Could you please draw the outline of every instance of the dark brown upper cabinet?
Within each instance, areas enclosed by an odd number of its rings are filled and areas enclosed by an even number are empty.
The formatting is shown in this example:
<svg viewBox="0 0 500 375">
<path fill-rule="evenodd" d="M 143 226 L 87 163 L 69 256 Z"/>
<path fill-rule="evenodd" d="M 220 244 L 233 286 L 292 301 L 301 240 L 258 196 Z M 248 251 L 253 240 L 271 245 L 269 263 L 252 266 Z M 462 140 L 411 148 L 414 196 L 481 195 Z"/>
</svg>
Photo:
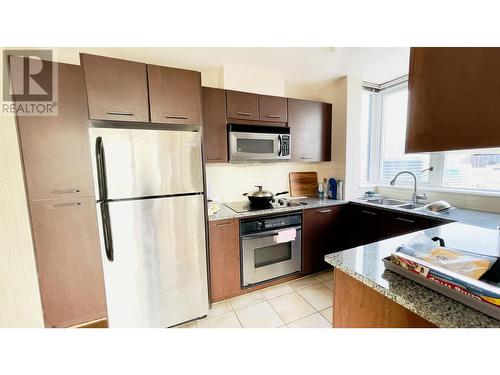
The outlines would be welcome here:
<svg viewBox="0 0 500 375">
<path fill-rule="evenodd" d="M 88 102 L 89 118 L 95 120 L 111 120 L 126 121 L 149 122 L 149 114 L 146 64 L 94 55 L 80 54 L 81 63 L 84 71 Z"/>
<path fill-rule="evenodd" d="M 17 121 L 23 161 L 27 193 L 30 200 L 70 197 L 78 197 L 93 196 L 94 192 L 88 133 L 88 114 L 83 75 L 80 66 L 58 63 L 44 62 L 44 66 L 51 66 L 55 65 L 58 73 L 58 112 L 56 116 L 18 116 Z M 22 76 L 18 74 L 12 74 L 12 80 Z M 52 69 L 46 69 L 41 74 L 47 74 Z M 19 65 L 15 63 L 11 69 Z"/>
<path fill-rule="evenodd" d="M 291 159 L 294 161 L 311 162 L 326 161 L 331 161 L 331 139 L 332 117 L 332 104 L 319 102 L 295 99 L 288 99 L 288 126 L 290 127 L 291 141 Z"/>
<path fill-rule="evenodd" d="M 203 150 L 204 158 L 207 163 L 219 163 L 228 162 L 227 137 L 225 92 L 223 89 L 204 87 L 202 88 L 203 104 Z"/>
<path fill-rule="evenodd" d="M 186 125 L 201 125 L 202 119 L 201 86 L 201 72 L 166 67 L 147 65 L 149 92 L 151 121 L 154 123 L 164 123 Z"/>
<path fill-rule="evenodd" d="M 236 91 L 232 91 L 226 90 L 227 112 L 227 118 L 231 119 L 254 120 L 259 120 L 259 97 L 257 94 L 240 92 Z"/>
<path fill-rule="evenodd" d="M 406 138 L 406 153 L 494 147 L 500 147 L 500 76 L 498 72 L 500 64 L 500 48 L 412 48 L 410 54 L 408 115 Z"/>
<path fill-rule="evenodd" d="M 267 96 L 259 95 L 259 117 L 261 121 L 265 121 L 280 122 L 287 123 L 287 98 L 281 97 Z"/>
</svg>

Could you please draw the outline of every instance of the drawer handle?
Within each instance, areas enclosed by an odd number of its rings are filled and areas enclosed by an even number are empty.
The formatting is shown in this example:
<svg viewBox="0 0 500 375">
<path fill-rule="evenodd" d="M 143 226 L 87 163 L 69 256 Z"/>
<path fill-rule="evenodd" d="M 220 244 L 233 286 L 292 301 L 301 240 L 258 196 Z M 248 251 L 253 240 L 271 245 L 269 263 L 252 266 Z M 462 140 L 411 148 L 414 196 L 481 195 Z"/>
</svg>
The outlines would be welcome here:
<svg viewBox="0 0 500 375">
<path fill-rule="evenodd" d="M 65 194 L 78 193 L 81 191 L 78 189 L 65 189 L 61 190 L 55 190 L 50 193 L 54 194 Z"/>
<path fill-rule="evenodd" d="M 175 119 L 186 119 L 184 120 L 188 119 L 188 116 L 182 115 L 165 115 L 166 118 Z"/>
<path fill-rule="evenodd" d="M 363 210 L 360 212 L 371 215 L 376 215 L 376 213 L 374 212 Z"/>
<path fill-rule="evenodd" d="M 252 116 L 252 113 L 248 112 L 239 112 L 238 110 L 237 114 L 243 116 Z"/>
<path fill-rule="evenodd" d="M 268 114 L 267 117 L 270 118 L 277 119 L 282 117 L 279 115 L 272 114 Z"/>
<path fill-rule="evenodd" d="M 223 158 L 222 157 L 216 158 L 211 158 L 207 157 L 206 160 L 223 160 Z"/>
<path fill-rule="evenodd" d="M 316 212 L 321 213 L 328 213 L 332 211 L 331 209 L 322 209 L 324 210 L 319 210 Z"/>
<path fill-rule="evenodd" d="M 399 217 L 396 217 L 396 220 L 402 221 L 410 223 L 415 223 L 415 221 L 413 220 L 403 218 Z"/>
<path fill-rule="evenodd" d="M 216 224 L 216 226 L 217 228 L 222 227 L 230 226 L 234 224 L 232 222 L 230 223 L 220 224 Z"/>
<path fill-rule="evenodd" d="M 130 112 L 116 111 L 110 111 L 106 113 L 110 115 L 129 116 L 133 116 L 134 114 Z"/>
<path fill-rule="evenodd" d="M 65 203 L 57 204 L 52 205 L 53 208 L 60 208 L 75 207 L 79 206 L 83 203 L 79 202 L 73 202 L 69 203 Z"/>
<path fill-rule="evenodd" d="M 301 157 L 302 160 L 310 160 L 313 158 L 311 157 Z"/>
</svg>

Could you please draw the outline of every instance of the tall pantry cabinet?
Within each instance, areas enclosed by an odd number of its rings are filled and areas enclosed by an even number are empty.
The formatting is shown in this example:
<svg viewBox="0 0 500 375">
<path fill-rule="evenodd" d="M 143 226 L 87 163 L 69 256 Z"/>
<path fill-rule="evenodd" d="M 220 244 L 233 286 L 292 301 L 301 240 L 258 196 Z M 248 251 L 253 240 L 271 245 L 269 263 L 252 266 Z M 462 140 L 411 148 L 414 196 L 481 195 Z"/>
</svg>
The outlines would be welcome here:
<svg viewBox="0 0 500 375">
<path fill-rule="evenodd" d="M 45 327 L 67 327 L 107 318 L 103 272 L 100 252 L 88 134 L 88 113 L 83 74 L 80 66 L 44 61 L 44 65 L 57 70 L 58 94 L 56 116 L 16 116 L 32 230 Z M 12 84 L 23 84 L 13 80 L 22 79 L 20 74 L 11 74 Z M 10 70 L 16 69 L 23 64 L 10 64 Z M 40 79 L 51 70 L 43 68 Z M 20 103 L 20 97 L 13 100 Z"/>
</svg>

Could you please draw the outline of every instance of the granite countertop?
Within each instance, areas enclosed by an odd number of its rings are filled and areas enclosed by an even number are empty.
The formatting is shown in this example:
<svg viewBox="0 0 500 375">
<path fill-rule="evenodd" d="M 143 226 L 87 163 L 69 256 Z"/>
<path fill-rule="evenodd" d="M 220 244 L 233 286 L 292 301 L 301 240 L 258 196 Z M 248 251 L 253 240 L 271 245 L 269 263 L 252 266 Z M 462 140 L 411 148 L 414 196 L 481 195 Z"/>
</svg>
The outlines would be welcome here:
<svg viewBox="0 0 500 375">
<path fill-rule="evenodd" d="M 324 198 L 324 199 L 308 197 L 310 198 L 306 198 L 296 199 L 293 201 L 307 203 L 304 205 L 300 205 L 289 207 L 285 207 L 272 209 L 238 213 L 221 203 L 221 207 L 220 211 L 213 215 L 209 215 L 209 221 L 213 221 L 227 219 L 252 217 L 257 216 L 261 216 L 278 213 L 298 211 L 306 209 L 340 205 L 347 204 L 348 201 L 335 200 Z"/>
<path fill-rule="evenodd" d="M 460 223 L 452 223 L 422 231 L 400 236 L 366 245 L 330 254 L 325 256 L 325 261 L 340 270 L 348 274 L 411 311 L 439 327 L 448 328 L 479 328 L 500 327 L 500 320 L 495 319 L 416 283 L 384 268 L 382 258 L 389 256 L 398 246 L 409 241 L 417 235 L 422 234 L 430 238 L 438 236 L 445 240 L 447 246 L 473 251 L 481 250 L 485 254 L 500 256 L 500 236 L 498 231 Z"/>
<path fill-rule="evenodd" d="M 428 217 L 441 220 L 444 222 L 452 222 L 454 221 L 486 228 L 495 229 L 500 226 L 500 214 L 496 213 L 457 208 L 438 213 L 420 209 L 413 210 L 403 209 L 398 207 L 376 204 L 361 199 L 345 200 L 339 200 L 323 199 L 310 197 L 296 200 L 294 201 L 308 203 L 305 205 L 279 208 L 279 209 L 262 210 L 250 212 L 238 213 L 221 203 L 221 210 L 213 215 L 209 215 L 209 221 L 214 221 L 226 219 L 243 218 L 286 212 L 298 211 L 310 208 L 315 208 L 347 204 L 349 203 L 360 204 L 386 210 L 403 212 L 406 214 Z"/>
<path fill-rule="evenodd" d="M 420 209 L 409 210 L 397 207 L 378 204 L 369 202 L 363 199 L 352 199 L 350 202 L 392 211 L 404 212 L 406 214 L 428 217 L 442 220 L 447 222 L 450 221 L 458 222 L 491 229 L 497 229 L 500 225 L 500 214 L 498 213 L 489 212 L 466 209 L 458 208 L 452 208 L 452 209 L 440 212 L 436 212 Z"/>
</svg>

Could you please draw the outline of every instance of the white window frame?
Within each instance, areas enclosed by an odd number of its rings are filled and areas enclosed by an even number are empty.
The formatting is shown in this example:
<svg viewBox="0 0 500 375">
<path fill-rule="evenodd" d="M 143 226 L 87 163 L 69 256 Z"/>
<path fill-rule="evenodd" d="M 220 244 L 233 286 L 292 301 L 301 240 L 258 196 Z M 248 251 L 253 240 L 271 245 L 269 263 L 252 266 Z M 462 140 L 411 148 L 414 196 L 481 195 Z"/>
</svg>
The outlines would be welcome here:
<svg viewBox="0 0 500 375">
<path fill-rule="evenodd" d="M 387 88 L 383 88 L 387 84 L 377 85 L 369 84 L 371 97 L 370 122 L 370 130 L 368 140 L 370 144 L 368 147 L 369 152 L 368 159 L 368 180 L 360 183 L 360 187 L 393 187 L 382 180 L 383 166 L 383 158 L 384 132 L 383 125 L 384 121 L 383 116 L 383 97 L 392 92 L 403 89 L 408 87 L 407 77 L 396 79 L 397 83 Z M 475 195 L 496 196 L 500 196 L 500 190 L 487 190 L 460 188 L 449 188 L 443 186 L 443 179 L 445 152 L 434 152 L 430 153 L 430 165 L 435 169 L 429 175 L 429 182 L 418 184 L 419 190 L 452 192 Z M 394 188 L 403 189 L 412 189 L 413 185 L 403 184 L 399 184 Z M 373 90 L 375 85 L 383 89 L 377 90 Z"/>
</svg>

